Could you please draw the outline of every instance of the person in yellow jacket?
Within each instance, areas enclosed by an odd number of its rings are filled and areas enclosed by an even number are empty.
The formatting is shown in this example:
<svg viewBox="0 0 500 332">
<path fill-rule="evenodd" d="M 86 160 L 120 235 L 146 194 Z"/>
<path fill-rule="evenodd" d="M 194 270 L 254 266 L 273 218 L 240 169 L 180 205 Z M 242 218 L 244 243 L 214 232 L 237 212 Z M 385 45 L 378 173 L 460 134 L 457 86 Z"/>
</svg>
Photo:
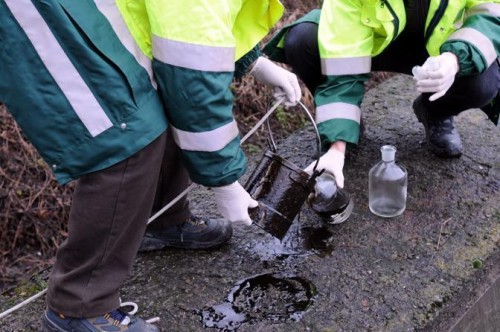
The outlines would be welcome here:
<svg viewBox="0 0 500 332">
<path fill-rule="evenodd" d="M 261 56 L 257 45 L 284 12 L 280 0 L 140 0 L 5 0 L 0 2 L 0 98 L 48 164 L 61 184 L 78 179 L 70 211 L 68 237 L 60 247 L 50 276 L 43 325 L 45 331 L 158 331 L 154 325 L 120 311 L 119 289 L 129 272 L 142 239 L 146 250 L 172 246 L 182 248 L 206 248 L 219 246 L 228 241 L 232 234 L 231 222 L 251 224 L 247 209 L 257 204 L 237 181 L 246 171 L 246 159 L 240 147 L 239 133 L 232 114 L 233 97 L 230 88 L 233 77 L 250 73 L 260 82 L 274 86 L 277 94 L 286 98 L 287 103 L 296 104 L 300 98 L 300 88 L 296 76 Z M 148 217 L 187 188 L 191 180 L 212 188 L 218 208 L 224 219 L 202 219 L 192 215 L 186 199 L 182 199 L 146 229 Z"/>
<path fill-rule="evenodd" d="M 280 30 L 264 49 L 271 59 L 289 64 L 313 94 L 316 106 L 318 127 L 327 153 L 321 158 L 319 166 L 334 174 L 340 187 L 344 185 L 343 169 L 346 143 L 358 144 L 361 113 L 360 105 L 364 95 L 364 84 L 372 71 L 388 71 L 415 74 L 416 86 L 421 95 L 415 100 L 413 107 L 418 120 L 424 124 L 429 151 L 441 157 L 459 157 L 462 153 L 461 139 L 452 121 L 455 115 L 472 108 L 482 108 L 494 123 L 498 123 L 500 78 L 498 59 L 500 52 L 500 1 L 464 0 L 449 1 L 429 0 L 324 0 L 321 10 L 314 10 L 290 25 Z"/>
</svg>

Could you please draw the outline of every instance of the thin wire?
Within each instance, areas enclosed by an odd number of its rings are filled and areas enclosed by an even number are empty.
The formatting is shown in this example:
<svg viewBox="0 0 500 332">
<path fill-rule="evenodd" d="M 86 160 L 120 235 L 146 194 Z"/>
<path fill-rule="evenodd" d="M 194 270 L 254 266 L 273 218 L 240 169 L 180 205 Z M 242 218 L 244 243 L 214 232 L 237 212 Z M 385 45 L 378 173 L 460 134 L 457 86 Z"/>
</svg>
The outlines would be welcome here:
<svg viewBox="0 0 500 332">
<path fill-rule="evenodd" d="M 284 100 L 284 98 L 279 98 L 275 103 L 263 117 L 257 123 L 241 140 L 241 144 L 245 142 L 262 124 L 278 107 Z"/>
<path fill-rule="evenodd" d="M 240 144 L 244 143 L 268 118 L 278 107 L 285 99 L 280 97 L 268 111 L 246 135 L 240 140 Z M 195 187 L 197 186 L 194 182 L 170 202 L 148 219 L 148 224 L 152 222 L 167 210 L 184 196 Z M 5 311 L 0 314 L 0 319 L 1 319 L 9 315 L 13 312 L 30 303 L 37 299 L 47 292 L 47 289 L 44 289 L 26 300 L 11 308 Z M 313 170 L 315 170 L 317 166 L 319 161 L 320 151 L 320 145 L 321 141 L 318 129 L 313 118 L 311 114 L 302 102 L 299 101 L 299 105 L 303 108 L 310 119 L 314 127 L 317 136 L 318 142 L 318 157 L 314 166 Z M 156 317 L 151 319 L 151 323 L 160 319 Z"/>
<path fill-rule="evenodd" d="M 187 187 L 187 188 L 171 201 L 160 210 L 148 219 L 148 224 L 155 220 L 190 191 L 197 186 L 194 182 Z M 278 99 L 274 105 L 254 127 L 241 139 L 240 144 L 246 141 L 262 124 L 277 108 L 284 100 L 284 99 Z M 13 312 L 17 310 L 40 297 L 41 296 L 46 293 L 47 289 L 44 289 L 38 293 L 28 299 L 9 309 L 5 311 L 0 314 L 0 319 L 1 319 L 9 315 Z M 151 321 L 155 321 L 158 319 L 156 317 L 151 319 Z"/>
<path fill-rule="evenodd" d="M 147 223 L 149 224 L 160 216 L 173 205 L 183 197 L 189 192 L 197 186 L 198 184 L 192 183 L 182 192 L 170 202 L 152 216 L 149 219 Z M 278 107 L 284 100 L 284 98 L 279 98 L 275 103 L 269 110 L 245 136 L 241 139 L 240 144 L 243 144 L 262 124 Z"/>
<path fill-rule="evenodd" d="M 11 314 L 13 312 L 28 304 L 29 303 L 34 301 L 40 297 L 47 292 L 47 288 L 29 298 L 24 301 L 5 311 L 0 314 L 0 319 L 2 319 L 7 316 Z"/>
<path fill-rule="evenodd" d="M 305 105 L 301 102 L 299 101 L 298 103 L 303 109 L 308 116 L 315 130 L 317 141 L 318 146 L 317 147 L 317 156 L 316 160 L 315 165 L 313 168 L 313 172 L 315 171 L 318 165 L 321 154 L 321 139 L 318 128 L 312 115 Z"/>
<path fill-rule="evenodd" d="M 193 181 L 187 188 L 171 201 L 167 204 L 161 209 L 148 219 L 147 225 L 148 224 L 155 220 L 167 210 L 184 196 L 190 191 L 197 186 Z"/>
</svg>

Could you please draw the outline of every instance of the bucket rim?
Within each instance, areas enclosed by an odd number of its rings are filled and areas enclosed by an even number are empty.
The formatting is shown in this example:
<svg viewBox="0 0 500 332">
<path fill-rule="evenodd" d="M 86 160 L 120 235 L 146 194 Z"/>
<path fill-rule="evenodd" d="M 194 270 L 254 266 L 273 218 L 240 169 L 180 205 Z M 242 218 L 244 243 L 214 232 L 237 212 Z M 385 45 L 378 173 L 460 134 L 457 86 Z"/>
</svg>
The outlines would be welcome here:
<svg viewBox="0 0 500 332">
<path fill-rule="evenodd" d="M 264 154 L 264 156 L 270 157 L 271 159 L 279 161 L 282 164 L 290 169 L 306 176 L 309 178 L 311 175 L 295 164 L 284 158 L 277 153 L 271 150 L 267 150 Z"/>
</svg>

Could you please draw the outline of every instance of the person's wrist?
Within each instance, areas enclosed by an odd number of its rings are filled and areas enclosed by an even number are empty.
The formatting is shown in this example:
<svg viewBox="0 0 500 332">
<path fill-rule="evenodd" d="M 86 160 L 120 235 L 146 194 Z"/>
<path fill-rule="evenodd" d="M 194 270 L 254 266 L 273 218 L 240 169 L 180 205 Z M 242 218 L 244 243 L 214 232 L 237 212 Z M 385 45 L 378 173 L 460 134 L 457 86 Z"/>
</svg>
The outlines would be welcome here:
<svg viewBox="0 0 500 332">
<path fill-rule="evenodd" d="M 259 57 L 253 62 L 249 65 L 248 71 L 251 75 L 252 74 L 254 69 L 259 61 L 262 57 L 261 56 Z"/>
<path fill-rule="evenodd" d="M 212 190 L 216 192 L 224 191 L 229 190 L 231 190 L 237 187 L 238 186 L 238 182 L 236 181 L 234 182 L 229 184 L 216 187 L 212 187 Z"/>
<path fill-rule="evenodd" d="M 340 153 L 345 154 L 346 148 L 346 142 L 344 141 L 336 141 L 331 143 L 330 150 L 335 151 L 342 152 Z"/>
<path fill-rule="evenodd" d="M 266 57 L 262 56 L 259 56 L 250 66 L 249 73 L 253 76 L 255 77 L 255 75 L 259 75 L 262 73 L 260 73 L 267 64 L 265 63 L 269 61 Z"/>
<path fill-rule="evenodd" d="M 454 69 L 454 74 L 458 73 L 459 69 L 459 63 L 458 56 L 455 54 L 451 52 L 445 52 L 441 55 L 443 55 L 448 58 Z"/>
</svg>

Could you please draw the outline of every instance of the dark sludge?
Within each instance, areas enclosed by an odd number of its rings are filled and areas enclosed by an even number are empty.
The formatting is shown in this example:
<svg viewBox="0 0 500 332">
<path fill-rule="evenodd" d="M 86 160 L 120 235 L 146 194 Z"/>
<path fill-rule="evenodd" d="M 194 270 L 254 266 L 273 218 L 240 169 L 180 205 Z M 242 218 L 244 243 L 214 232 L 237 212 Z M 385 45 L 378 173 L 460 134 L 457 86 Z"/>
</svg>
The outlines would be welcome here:
<svg viewBox="0 0 500 332">
<path fill-rule="evenodd" d="M 317 293 L 315 286 L 310 282 L 300 277 L 277 274 L 261 274 L 240 281 L 231 291 L 224 303 L 205 308 L 198 312 L 205 327 L 216 328 L 225 331 L 236 331 L 242 324 L 265 320 L 270 323 L 280 323 L 290 321 L 299 321 L 306 310 L 312 305 L 314 297 Z"/>
</svg>

